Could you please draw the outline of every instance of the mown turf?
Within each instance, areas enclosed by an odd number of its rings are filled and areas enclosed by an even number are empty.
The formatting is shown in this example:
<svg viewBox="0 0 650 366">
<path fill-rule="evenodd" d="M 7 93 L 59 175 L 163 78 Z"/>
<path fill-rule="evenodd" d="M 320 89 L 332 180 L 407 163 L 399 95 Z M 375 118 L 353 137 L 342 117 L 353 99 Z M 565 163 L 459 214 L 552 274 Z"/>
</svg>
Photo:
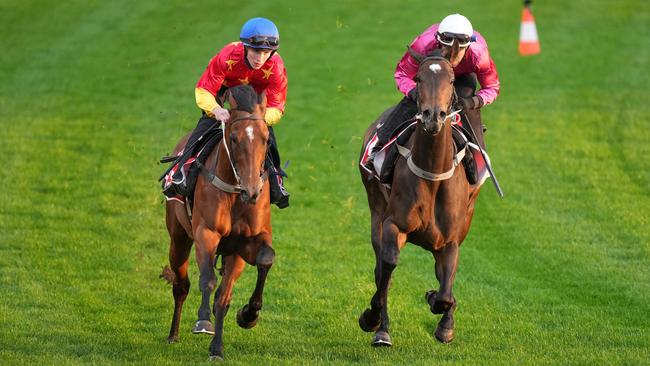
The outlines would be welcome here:
<svg viewBox="0 0 650 366">
<path fill-rule="evenodd" d="M 191 2 L 0 1 L 0 179 L 3 183 L 0 211 L 0 364 L 207 364 L 209 338 L 188 333 L 200 299 L 194 262 L 191 267 L 192 290 L 184 309 L 180 344 L 165 344 L 172 310 L 171 288 L 157 277 L 166 262 L 167 238 L 157 177 L 164 167 L 155 163 L 198 119 L 192 89 L 208 60 L 223 44 L 236 39 L 241 23 L 258 14 L 272 18 L 282 30 L 282 53 L 291 79 L 286 115 L 276 130 L 283 158 L 291 160 L 287 185 L 292 194 L 291 208 L 273 211 L 274 243 L 278 257 L 269 277 L 261 321 L 253 331 L 237 328 L 233 315 L 252 292 L 255 271 L 249 268 L 235 288 L 233 308 L 226 321 L 225 348 L 227 364 L 452 364 L 457 365 L 648 364 L 650 341 L 650 228 L 650 148 L 648 88 L 650 7 L 643 1 L 608 1 L 540 2 L 533 7 L 542 44 L 542 55 L 522 59 L 516 52 L 521 3 L 495 1 L 410 1 L 408 6 L 390 1 L 302 2 Z M 423 300 L 424 291 L 435 286 L 432 258 L 418 247 L 405 248 L 389 294 L 394 348 L 374 350 L 355 322 L 373 294 L 373 256 L 369 240 L 369 214 L 355 162 L 364 129 L 381 111 L 399 99 L 392 80 L 393 69 L 408 42 L 431 23 L 456 10 L 468 16 L 487 39 L 501 78 L 502 92 L 497 102 L 483 111 L 490 154 L 507 198 L 499 200 L 488 182 L 479 199 L 472 229 L 462 251 L 454 292 L 459 301 L 456 342 L 443 347 L 431 337 L 436 323 Z"/>
</svg>

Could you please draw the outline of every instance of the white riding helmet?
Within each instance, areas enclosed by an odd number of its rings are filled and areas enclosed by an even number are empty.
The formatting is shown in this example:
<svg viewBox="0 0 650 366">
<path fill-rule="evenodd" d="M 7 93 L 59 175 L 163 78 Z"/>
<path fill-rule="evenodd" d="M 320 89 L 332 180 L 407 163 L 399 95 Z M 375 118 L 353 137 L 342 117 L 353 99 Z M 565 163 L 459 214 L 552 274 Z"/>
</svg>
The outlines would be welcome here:
<svg viewBox="0 0 650 366">
<path fill-rule="evenodd" d="M 473 33 L 473 28 L 469 20 L 464 16 L 457 13 L 446 16 L 440 23 L 437 36 L 439 42 L 448 46 L 452 46 L 454 38 L 458 39 L 460 47 L 468 47 Z"/>
</svg>

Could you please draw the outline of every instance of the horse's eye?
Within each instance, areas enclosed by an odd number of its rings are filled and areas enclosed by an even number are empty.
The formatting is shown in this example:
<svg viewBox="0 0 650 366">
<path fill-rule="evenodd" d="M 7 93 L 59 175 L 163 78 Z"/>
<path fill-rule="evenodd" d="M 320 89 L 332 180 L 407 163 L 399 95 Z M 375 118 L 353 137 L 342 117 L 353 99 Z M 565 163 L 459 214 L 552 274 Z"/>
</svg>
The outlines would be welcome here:
<svg viewBox="0 0 650 366">
<path fill-rule="evenodd" d="M 237 140 L 236 135 L 232 134 L 230 134 L 230 138 L 231 144 L 237 144 Z"/>
<path fill-rule="evenodd" d="M 420 82 L 420 77 L 418 76 L 417 75 L 414 79 L 415 82 L 418 83 Z"/>
</svg>

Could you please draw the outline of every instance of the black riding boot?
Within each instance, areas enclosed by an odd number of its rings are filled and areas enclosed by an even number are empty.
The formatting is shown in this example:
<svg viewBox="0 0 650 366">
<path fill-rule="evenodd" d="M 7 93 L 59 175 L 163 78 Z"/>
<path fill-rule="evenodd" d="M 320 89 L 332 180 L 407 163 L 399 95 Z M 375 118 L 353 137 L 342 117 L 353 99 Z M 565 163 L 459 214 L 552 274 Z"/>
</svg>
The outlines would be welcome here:
<svg viewBox="0 0 650 366">
<path fill-rule="evenodd" d="M 400 130 L 404 122 L 412 118 L 417 112 L 417 103 L 407 97 L 404 97 L 395 107 L 385 120 L 380 122 L 381 124 L 377 131 L 377 142 L 371 151 L 370 155 L 366 163 L 366 167 L 371 170 L 375 170 L 373 165 L 375 154 L 382 149 L 387 142 Z"/>
<path fill-rule="evenodd" d="M 281 209 L 288 207 L 290 194 L 285 189 L 283 185 L 283 178 L 287 176 L 281 167 L 281 162 L 274 133 L 272 127 L 269 127 L 269 138 L 267 154 L 265 162 L 265 167 L 269 173 L 270 193 L 270 202 L 275 204 Z"/>
<path fill-rule="evenodd" d="M 476 142 L 484 150 L 485 146 L 483 135 L 484 129 L 481 118 L 480 109 L 475 109 L 463 111 L 462 116 L 462 120 L 464 125 L 464 129 L 470 134 L 469 139 L 475 140 L 470 131 L 470 127 L 474 133 L 476 140 L 472 142 Z M 458 76 L 454 84 L 458 97 L 470 98 L 474 95 L 477 84 L 477 79 L 474 73 Z M 478 176 L 472 150 L 468 149 L 463 162 L 469 184 L 476 184 L 478 180 Z"/>
<path fill-rule="evenodd" d="M 218 127 L 218 121 L 208 116 L 204 113 L 198 122 L 197 126 L 192 132 L 184 148 L 181 156 L 176 162 L 174 166 L 176 170 L 172 176 L 171 183 L 166 179 L 163 180 L 163 193 L 168 197 L 173 197 L 179 195 L 185 197 L 190 193 L 196 180 L 195 164 L 191 165 L 186 173 L 182 171 L 182 167 L 191 157 L 195 155 L 205 143 L 204 136 L 207 131 L 212 127 Z"/>
</svg>

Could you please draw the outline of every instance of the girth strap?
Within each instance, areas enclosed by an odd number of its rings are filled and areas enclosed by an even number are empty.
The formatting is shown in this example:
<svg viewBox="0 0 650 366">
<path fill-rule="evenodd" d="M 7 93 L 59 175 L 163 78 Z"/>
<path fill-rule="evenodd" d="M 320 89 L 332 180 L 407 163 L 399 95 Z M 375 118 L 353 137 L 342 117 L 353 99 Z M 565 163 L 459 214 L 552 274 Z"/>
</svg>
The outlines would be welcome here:
<svg viewBox="0 0 650 366">
<path fill-rule="evenodd" d="M 465 155 L 467 148 L 467 146 L 462 149 L 456 154 L 454 155 L 453 162 L 451 169 L 443 173 L 438 174 L 425 171 L 413 163 L 411 150 L 403 146 L 396 144 L 399 152 L 407 161 L 407 165 L 413 174 L 423 179 L 431 181 L 437 181 L 449 179 L 453 176 L 456 166 L 461 162 Z"/>
</svg>

